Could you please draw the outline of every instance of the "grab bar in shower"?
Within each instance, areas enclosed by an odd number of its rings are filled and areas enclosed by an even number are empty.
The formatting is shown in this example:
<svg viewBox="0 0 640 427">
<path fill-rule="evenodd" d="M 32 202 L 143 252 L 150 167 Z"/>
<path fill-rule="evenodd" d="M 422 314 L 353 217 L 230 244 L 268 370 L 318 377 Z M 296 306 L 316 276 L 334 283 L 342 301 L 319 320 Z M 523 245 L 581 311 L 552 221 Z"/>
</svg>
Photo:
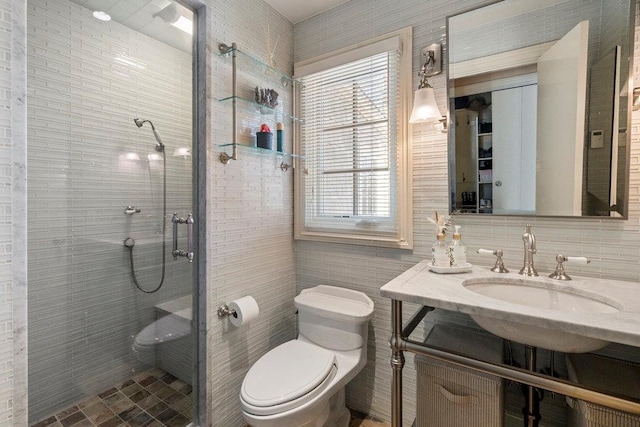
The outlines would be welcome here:
<svg viewBox="0 0 640 427">
<path fill-rule="evenodd" d="M 194 258 L 193 243 L 193 229 L 194 219 L 192 214 L 188 214 L 186 218 L 178 217 L 176 212 L 174 213 L 172 218 L 173 228 L 173 247 L 172 254 L 175 261 L 180 257 L 186 257 L 191 264 Z M 187 224 L 187 250 L 185 251 L 178 249 L 178 224 Z"/>
</svg>

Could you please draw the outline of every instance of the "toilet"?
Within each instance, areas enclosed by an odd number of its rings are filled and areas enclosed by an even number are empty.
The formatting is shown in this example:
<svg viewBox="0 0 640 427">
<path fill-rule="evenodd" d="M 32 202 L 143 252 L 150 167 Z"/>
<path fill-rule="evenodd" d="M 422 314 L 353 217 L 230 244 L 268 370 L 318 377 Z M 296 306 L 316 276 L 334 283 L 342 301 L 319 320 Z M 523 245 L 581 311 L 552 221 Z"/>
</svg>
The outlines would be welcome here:
<svg viewBox="0 0 640 427">
<path fill-rule="evenodd" d="M 298 313 L 298 338 L 282 344 L 266 353 L 250 368 L 243 381 L 240 394 L 240 401 L 245 422 L 254 427 L 318 427 L 327 426 L 345 427 L 349 425 L 350 414 L 345 405 L 345 385 L 361 371 L 367 360 L 368 323 L 373 313 L 374 305 L 371 299 L 361 292 L 337 287 L 321 285 L 313 288 L 303 290 L 294 300 Z"/>
</svg>

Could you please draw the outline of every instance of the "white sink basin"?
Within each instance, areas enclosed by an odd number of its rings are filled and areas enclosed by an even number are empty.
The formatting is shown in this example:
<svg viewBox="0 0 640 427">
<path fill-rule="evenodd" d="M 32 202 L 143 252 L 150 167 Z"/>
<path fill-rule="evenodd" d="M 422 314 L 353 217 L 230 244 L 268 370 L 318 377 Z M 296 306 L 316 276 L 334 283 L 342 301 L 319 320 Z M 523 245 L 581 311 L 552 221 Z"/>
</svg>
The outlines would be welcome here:
<svg viewBox="0 0 640 427">
<path fill-rule="evenodd" d="M 581 295 L 557 288 L 547 283 L 530 281 L 524 279 L 515 281 L 498 281 L 494 279 L 474 279 L 463 282 L 463 286 L 468 290 L 481 295 L 513 304 L 545 310 L 553 310 L 565 313 L 615 313 L 619 311 L 613 304 L 605 301 L 605 297 L 593 295 Z M 529 325 L 521 323 L 470 314 L 473 320 L 486 330 L 503 338 L 529 345 L 562 352 L 577 353 L 594 351 L 605 347 L 609 342 L 599 339 L 587 337 L 546 327 Z"/>
</svg>

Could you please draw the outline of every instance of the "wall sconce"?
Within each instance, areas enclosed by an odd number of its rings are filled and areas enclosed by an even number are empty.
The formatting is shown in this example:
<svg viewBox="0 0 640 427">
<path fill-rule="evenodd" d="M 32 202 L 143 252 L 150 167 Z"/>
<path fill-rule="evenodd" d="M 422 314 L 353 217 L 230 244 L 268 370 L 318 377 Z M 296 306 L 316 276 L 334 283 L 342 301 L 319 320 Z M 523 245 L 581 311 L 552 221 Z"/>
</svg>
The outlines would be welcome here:
<svg viewBox="0 0 640 427">
<path fill-rule="evenodd" d="M 441 132 L 446 132 L 446 118 L 441 114 L 436 102 L 434 90 L 426 78 L 442 73 L 442 48 L 440 43 L 434 43 L 422 49 L 421 53 L 424 58 L 424 63 L 419 73 L 420 81 L 418 88 L 415 92 L 413 108 L 409 123 L 419 123 L 438 122 L 437 127 Z"/>
</svg>

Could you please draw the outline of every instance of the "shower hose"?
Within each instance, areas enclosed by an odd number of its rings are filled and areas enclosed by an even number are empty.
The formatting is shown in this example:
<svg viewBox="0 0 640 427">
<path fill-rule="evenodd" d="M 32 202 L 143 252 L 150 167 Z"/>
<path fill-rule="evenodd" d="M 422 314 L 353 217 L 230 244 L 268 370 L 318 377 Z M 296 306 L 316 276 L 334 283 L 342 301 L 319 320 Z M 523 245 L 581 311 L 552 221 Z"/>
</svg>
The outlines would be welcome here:
<svg viewBox="0 0 640 427">
<path fill-rule="evenodd" d="M 133 244 L 127 246 L 130 252 L 131 277 L 135 285 L 141 292 L 150 294 L 159 291 L 164 283 L 166 262 L 166 160 L 165 149 L 162 150 L 163 164 L 163 210 L 162 233 L 162 275 L 159 284 L 152 290 L 147 290 L 142 287 L 138 281 L 135 271 L 135 267 L 133 251 Z"/>
</svg>

